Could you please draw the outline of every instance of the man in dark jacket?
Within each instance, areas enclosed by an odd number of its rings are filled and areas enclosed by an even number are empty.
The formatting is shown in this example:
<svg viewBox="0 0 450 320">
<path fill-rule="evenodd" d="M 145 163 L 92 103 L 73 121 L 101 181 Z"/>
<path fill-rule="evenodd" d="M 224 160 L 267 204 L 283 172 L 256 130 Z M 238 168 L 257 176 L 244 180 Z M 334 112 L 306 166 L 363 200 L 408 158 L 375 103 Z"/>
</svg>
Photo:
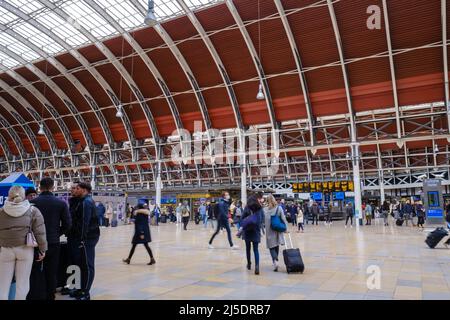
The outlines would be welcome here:
<svg viewBox="0 0 450 320">
<path fill-rule="evenodd" d="M 91 196 L 92 187 L 89 183 L 81 182 L 76 187 L 75 196 L 79 201 L 73 200 L 71 205 L 75 206 L 71 210 L 73 214 L 73 220 L 72 229 L 70 233 L 70 239 L 77 249 L 75 257 L 75 264 L 79 266 L 81 270 L 81 289 L 76 292 L 74 297 L 80 300 L 90 300 L 90 291 L 95 275 L 95 248 L 99 240 L 100 232 L 95 204 Z"/>
<path fill-rule="evenodd" d="M 315 200 L 311 208 L 312 219 L 312 223 L 314 226 L 314 220 L 316 223 L 316 225 L 318 225 L 319 215 L 320 209 L 316 201 L 315 203 Z"/>
<path fill-rule="evenodd" d="M 233 245 L 230 226 L 229 224 L 228 217 L 229 210 L 231 203 L 231 198 L 228 192 L 222 192 L 222 197 L 219 202 L 216 206 L 217 218 L 217 226 L 216 231 L 211 238 L 209 242 L 209 248 L 211 249 L 215 248 L 212 245 L 214 239 L 223 227 L 227 231 L 228 239 L 231 249 L 238 249 L 238 246 Z"/>
<path fill-rule="evenodd" d="M 60 238 L 62 234 L 68 235 L 68 233 L 71 227 L 71 219 L 67 204 L 53 195 L 54 181 L 49 177 L 45 177 L 40 182 L 40 195 L 30 202 L 40 210 L 44 218 L 48 248 L 43 264 L 43 269 L 46 280 L 46 294 L 47 300 L 54 300 L 57 284 L 57 279 L 60 250 Z"/>
<path fill-rule="evenodd" d="M 412 205 L 411 205 L 409 200 L 407 200 L 405 205 L 403 206 L 402 211 L 406 227 L 408 224 L 408 222 L 412 217 L 414 209 Z"/>
</svg>

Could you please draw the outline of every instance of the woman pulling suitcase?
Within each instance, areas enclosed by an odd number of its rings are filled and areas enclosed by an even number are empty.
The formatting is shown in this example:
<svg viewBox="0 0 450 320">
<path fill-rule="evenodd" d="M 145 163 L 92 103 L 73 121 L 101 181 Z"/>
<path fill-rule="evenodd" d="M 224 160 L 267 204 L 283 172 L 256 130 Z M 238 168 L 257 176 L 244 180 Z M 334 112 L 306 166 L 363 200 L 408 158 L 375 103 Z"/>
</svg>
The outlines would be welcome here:
<svg viewBox="0 0 450 320">
<path fill-rule="evenodd" d="M 132 241 L 132 246 L 131 250 L 127 259 L 123 259 L 123 263 L 130 264 L 133 255 L 138 244 L 143 244 L 145 247 L 151 259 L 148 265 L 152 265 L 156 263 L 151 249 L 148 244 L 151 242 L 151 237 L 149 224 L 149 220 L 150 212 L 146 203 L 139 203 L 137 209 L 134 213 L 135 213 L 135 232 Z"/>
<path fill-rule="evenodd" d="M 284 213 L 282 209 L 278 204 L 275 198 L 271 194 L 267 198 L 268 202 L 268 206 L 265 210 L 266 241 L 267 247 L 269 250 L 272 258 L 273 264 L 273 268 L 274 272 L 277 272 L 279 267 L 278 265 L 279 257 L 279 247 L 285 245 L 284 239 L 283 232 L 274 230 L 275 229 L 271 227 L 273 219 L 279 219 L 282 224 L 287 227 L 288 223 Z"/>
</svg>

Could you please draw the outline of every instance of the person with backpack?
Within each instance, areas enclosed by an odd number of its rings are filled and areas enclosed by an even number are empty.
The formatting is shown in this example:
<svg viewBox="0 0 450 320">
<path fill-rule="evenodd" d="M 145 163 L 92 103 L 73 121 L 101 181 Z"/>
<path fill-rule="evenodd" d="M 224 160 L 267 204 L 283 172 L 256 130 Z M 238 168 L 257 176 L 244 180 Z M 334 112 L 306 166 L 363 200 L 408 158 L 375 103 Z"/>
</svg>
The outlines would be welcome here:
<svg viewBox="0 0 450 320">
<path fill-rule="evenodd" d="M 234 211 L 234 222 L 238 231 L 240 228 L 240 223 L 243 212 L 242 203 L 242 201 L 238 201 L 236 207 Z"/>
<path fill-rule="evenodd" d="M 151 249 L 148 244 L 152 241 L 151 236 L 149 224 L 149 220 L 150 212 L 146 203 L 144 202 L 140 202 L 137 207 L 135 211 L 135 231 L 134 235 L 132 239 L 132 247 L 129 254 L 128 258 L 121 260 L 125 263 L 129 265 L 132 257 L 138 244 L 143 244 L 147 251 L 150 257 L 150 261 L 147 265 L 152 265 L 156 263 Z"/>
<path fill-rule="evenodd" d="M 217 220 L 217 227 L 215 232 L 212 236 L 210 240 L 208 245 L 209 249 L 215 249 L 212 245 L 214 239 L 219 233 L 222 227 L 227 231 L 228 240 L 229 244 L 232 249 L 238 249 L 239 247 L 233 244 L 230 226 L 229 224 L 228 217 L 229 208 L 231 204 L 231 198 L 229 192 L 224 191 L 221 198 L 214 208 L 214 212 Z"/>
<path fill-rule="evenodd" d="M 190 218 L 190 210 L 187 201 L 184 201 L 182 206 L 181 207 L 180 211 L 181 213 L 183 225 L 184 230 L 187 231 L 187 226 L 189 222 Z"/>
<path fill-rule="evenodd" d="M 253 246 L 253 250 L 255 261 L 255 275 L 260 275 L 259 266 L 259 251 L 258 247 L 261 240 L 261 231 L 263 227 L 264 223 L 264 212 L 261 203 L 257 196 L 249 197 L 247 205 L 243 213 L 241 223 L 242 238 L 245 242 L 246 247 L 247 267 L 248 270 L 251 270 L 251 252 Z"/>
<path fill-rule="evenodd" d="M 266 230 L 266 244 L 268 249 L 269 249 L 273 264 L 273 268 L 274 272 L 278 272 L 279 251 L 279 247 L 285 245 L 283 233 L 287 231 L 288 222 L 284 213 L 282 209 L 281 209 L 273 195 L 269 195 L 267 199 L 268 203 L 268 207 L 264 209 L 265 222 Z M 285 231 L 282 231 L 276 227 L 272 228 L 272 220 L 276 220 L 273 224 L 282 222 L 281 223 L 284 227 Z"/>
</svg>

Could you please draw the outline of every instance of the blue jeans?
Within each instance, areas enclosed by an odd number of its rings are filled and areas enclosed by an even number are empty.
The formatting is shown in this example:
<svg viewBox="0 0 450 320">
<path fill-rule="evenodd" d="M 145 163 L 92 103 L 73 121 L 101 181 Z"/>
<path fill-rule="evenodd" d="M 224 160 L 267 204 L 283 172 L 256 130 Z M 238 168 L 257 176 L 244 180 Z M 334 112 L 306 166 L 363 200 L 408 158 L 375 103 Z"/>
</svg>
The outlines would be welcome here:
<svg viewBox="0 0 450 320">
<path fill-rule="evenodd" d="M 206 228 L 207 226 L 208 216 L 205 214 L 201 216 L 203 223 L 204 227 Z"/>
<path fill-rule="evenodd" d="M 258 247 L 259 243 L 258 242 L 248 241 L 247 240 L 245 241 L 246 245 L 246 249 L 247 261 L 250 266 L 251 262 L 251 247 L 253 243 L 253 250 L 255 258 L 255 266 L 258 267 L 259 265 L 259 252 Z"/>
</svg>

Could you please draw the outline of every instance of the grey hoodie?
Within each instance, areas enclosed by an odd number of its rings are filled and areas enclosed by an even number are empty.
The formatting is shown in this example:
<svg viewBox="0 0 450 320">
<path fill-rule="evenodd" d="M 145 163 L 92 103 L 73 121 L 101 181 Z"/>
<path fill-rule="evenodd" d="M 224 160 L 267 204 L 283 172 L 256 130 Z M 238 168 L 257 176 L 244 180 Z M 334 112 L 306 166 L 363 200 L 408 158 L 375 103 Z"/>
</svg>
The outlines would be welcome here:
<svg viewBox="0 0 450 320">
<path fill-rule="evenodd" d="M 42 253 L 47 251 L 46 231 L 43 217 L 40 211 L 35 207 L 30 205 L 30 203 L 26 200 L 19 203 L 15 203 L 6 201 L 4 207 L 0 209 L 0 247 L 18 247 L 26 244 L 26 238 L 30 225 L 33 232 L 39 245 L 39 249 Z"/>
</svg>

